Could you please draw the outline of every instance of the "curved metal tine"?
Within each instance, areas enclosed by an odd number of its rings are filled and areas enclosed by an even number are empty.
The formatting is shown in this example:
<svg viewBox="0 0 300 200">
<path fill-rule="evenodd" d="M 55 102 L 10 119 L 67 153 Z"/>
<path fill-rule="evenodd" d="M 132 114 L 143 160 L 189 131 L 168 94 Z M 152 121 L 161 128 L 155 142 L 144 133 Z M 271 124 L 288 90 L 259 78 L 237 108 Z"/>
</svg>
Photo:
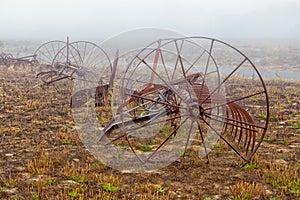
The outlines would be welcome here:
<svg viewBox="0 0 300 200">
<path fill-rule="evenodd" d="M 253 128 L 256 128 L 265 129 L 265 127 L 244 121 L 240 121 L 233 118 L 229 118 L 229 116 L 226 117 L 220 116 L 210 113 L 206 112 L 208 113 L 205 113 L 205 116 L 213 120 L 215 120 L 219 122 L 222 122 L 222 120 L 219 120 L 222 119 L 225 120 L 225 124 L 226 123 L 230 125 L 234 125 L 232 124 L 234 123 L 226 122 L 227 121 L 237 122 L 245 126 L 242 127 L 251 131 L 253 131 L 256 129 L 253 129 L 245 127 L 246 126 L 253 126 Z M 216 118 L 220 118 L 221 119 L 218 119 Z M 229 112 L 227 111 L 226 111 L 227 113 Z M 213 117 L 217 117 L 215 118 Z"/>
</svg>

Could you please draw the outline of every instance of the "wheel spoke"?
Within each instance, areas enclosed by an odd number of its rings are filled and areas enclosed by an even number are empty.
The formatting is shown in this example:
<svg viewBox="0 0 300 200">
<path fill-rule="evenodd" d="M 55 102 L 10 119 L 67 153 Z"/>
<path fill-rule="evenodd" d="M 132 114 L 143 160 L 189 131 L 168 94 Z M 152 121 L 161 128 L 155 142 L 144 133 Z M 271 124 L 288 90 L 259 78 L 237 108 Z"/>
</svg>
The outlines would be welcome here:
<svg viewBox="0 0 300 200">
<path fill-rule="evenodd" d="M 217 130 L 214 130 L 216 129 L 212 127 L 206 120 L 202 119 L 203 122 L 215 132 L 215 134 L 219 136 L 232 150 L 244 160 L 246 160 L 236 148 L 231 145 L 220 133 L 219 134 Z"/>
<path fill-rule="evenodd" d="M 261 91 L 253 94 L 248 95 L 244 97 L 239 98 L 225 102 L 226 103 L 218 104 L 219 105 L 209 107 L 204 109 L 204 111 L 210 110 L 218 107 L 221 107 L 228 104 L 238 102 L 236 101 L 240 101 L 254 96 L 256 96 L 267 92 L 265 91 Z"/>
</svg>

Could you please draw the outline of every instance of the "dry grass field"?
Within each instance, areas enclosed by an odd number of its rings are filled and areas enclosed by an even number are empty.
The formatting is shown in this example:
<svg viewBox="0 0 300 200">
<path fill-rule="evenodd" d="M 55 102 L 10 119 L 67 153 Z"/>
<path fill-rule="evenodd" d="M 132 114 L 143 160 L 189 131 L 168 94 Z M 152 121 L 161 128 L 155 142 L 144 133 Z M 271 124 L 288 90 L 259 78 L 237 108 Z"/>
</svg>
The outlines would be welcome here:
<svg viewBox="0 0 300 200">
<path fill-rule="evenodd" d="M 49 199 L 151 199 L 233 199 L 237 200 L 264 199 L 272 200 L 300 199 L 300 81 L 291 82 L 279 79 L 266 81 L 267 88 L 270 96 L 270 122 L 269 129 L 258 151 L 251 162 L 244 167 L 240 167 L 241 160 L 223 143 L 216 144 L 210 155 L 210 163 L 206 164 L 206 158 L 200 159 L 191 148 L 183 163 L 174 163 L 169 166 L 152 173 L 142 173 L 138 174 L 122 173 L 104 165 L 93 157 L 81 142 L 76 133 L 69 103 L 68 93 L 57 93 L 54 87 L 35 87 L 39 83 L 30 69 L 24 70 L 20 67 L 16 69 L 0 66 L 0 199 L 30 199 L 34 200 Z"/>
</svg>

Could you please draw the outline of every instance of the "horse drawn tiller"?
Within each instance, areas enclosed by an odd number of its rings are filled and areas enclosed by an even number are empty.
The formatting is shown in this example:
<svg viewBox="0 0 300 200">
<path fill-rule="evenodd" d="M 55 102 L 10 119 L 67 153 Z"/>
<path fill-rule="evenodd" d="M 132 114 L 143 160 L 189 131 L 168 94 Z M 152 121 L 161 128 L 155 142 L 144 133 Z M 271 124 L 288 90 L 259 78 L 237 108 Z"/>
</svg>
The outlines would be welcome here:
<svg viewBox="0 0 300 200">
<path fill-rule="evenodd" d="M 261 143 L 267 130 L 269 115 L 269 107 L 267 91 L 261 75 L 250 59 L 237 49 L 226 43 L 215 39 L 203 37 L 185 37 L 183 38 L 161 39 L 152 43 L 145 47 L 127 52 L 113 55 L 115 61 L 111 64 L 109 57 L 102 48 L 94 44 L 86 42 L 80 42 L 68 43 L 56 41 L 46 44 L 37 51 L 36 55 L 47 54 L 49 66 L 47 70 L 39 73 L 45 83 L 50 84 L 66 78 L 74 80 L 74 88 L 72 98 L 73 115 L 80 135 L 84 143 L 93 154 L 107 164 L 123 170 L 149 170 L 154 169 L 158 166 L 165 166 L 185 155 L 190 146 L 196 146 L 200 157 L 208 157 L 209 152 L 214 149 L 217 143 L 230 149 L 240 157 L 244 165 L 251 159 Z M 108 112 L 107 118 L 100 118 L 104 112 Z"/>
</svg>

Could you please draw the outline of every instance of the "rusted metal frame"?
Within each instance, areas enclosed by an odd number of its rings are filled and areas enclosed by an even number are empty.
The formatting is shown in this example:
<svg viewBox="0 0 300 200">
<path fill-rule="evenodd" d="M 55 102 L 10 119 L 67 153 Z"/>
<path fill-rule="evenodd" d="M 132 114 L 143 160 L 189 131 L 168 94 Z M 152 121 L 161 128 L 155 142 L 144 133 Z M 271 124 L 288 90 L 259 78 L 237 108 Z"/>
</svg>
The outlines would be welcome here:
<svg viewBox="0 0 300 200">
<path fill-rule="evenodd" d="M 165 119 L 165 120 L 151 123 L 151 125 L 155 125 L 164 122 L 162 123 L 174 120 L 180 118 L 184 116 L 188 116 L 186 115 L 179 115 L 181 116 L 177 116 Z M 108 130 L 105 131 L 108 132 L 115 129 L 115 127 L 119 126 L 120 125 L 118 124 L 122 122 L 118 122 L 118 123 L 114 123 L 112 127 Z M 135 129 L 133 128 L 129 129 L 127 129 L 127 133 L 129 133 L 137 129 L 136 127 Z M 111 141 L 113 142 L 118 141 L 116 140 L 120 139 L 124 137 L 123 135 L 121 136 L 120 136 L 117 138 Z M 140 125 L 139 129 L 140 128 L 142 128 L 147 126 L 149 124 L 147 123 Z M 164 116 L 166 116 L 165 114 Z M 146 119 L 145 120 L 146 122 Z"/>
<path fill-rule="evenodd" d="M 175 107 L 180 108 L 180 106 L 172 105 L 169 103 L 167 103 L 163 102 L 148 98 L 144 97 L 140 97 L 139 95 L 133 95 L 136 97 L 156 103 L 161 104 L 167 106 Z M 105 131 L 106 133 L 106 131 L 111 129 L 113 127 L 108 127 L 110 126 L 114 126 L 113 123 L 114 119 L 113 121 L 111 120 L 104 129 Z M 148 115 L 148 117 L 153 115 L 154 117 L 156 114 L 156 113 L 154 114 L 146 115 L 138 118 L 132 119 L 135 120 L 141 120 L 143 121 Z M 119 107 L 117 112 L 121 113 L 120 112 L 120 108 L 121 109 L 125 106 L 129 104 L 127 104 L 121 107 Z M 129 110 L 128 112 L 130 112 Z M 118 122 L 117 123 L 118 125 Z"/>
<path fill-rule="evenodd" d="M 111 88 L 112 90 L 114 83 L 114 81 L 116 73 L 118 63 L 119 55 L 119 50 L 117 50 L 116 53 L 112 68 L 112 72 L 110 78 L 109 84 L 109 88 Z"/>
<path fill-rule="evenodd" d="M 127 124 L 127 121 L 129 125 L 134 123 L 134 124 L 147 121 L 145 123 L 141 125 L 137 128 L 132 128 L 126 129 L 127 133 L 129 133 L 138 129 L 146 126 L 150 124 L 151 122 L 151 125 L 154 125 L 162 123 L 176 119 L 180 118 L 188 115 L 181 115 L 165 119 L 166 120 L 157 121 L 153 121 L 159 117 L 161 117 L 168 116 L 172 114 L 176 114 L 176 112 L 171 113 L 171 114 L 164 111 L 160 112 L 159 112 L 142 116 L 143 117 L 131 119 L 126 121 Z M 114 124 L 117 125 L 121 124 L 121 122 L 118 122 Z"/>
<path fill-rule="evenodd" d="M 166 87 L 167 86 L 176 85 L 174 84 L 179 84 L 185 80 L 186 79 L 180 79 L 176 80 L 168 82 L 164 81 L 164 79 L 163 82 L 165 82 L 166 86 L 165 86 L 163 85 L 155 85 L 155 87 L 154 89 L 148 88 L 146 89 L 150 91 L 149 92 L 153 92 L 155 90 L 159 90 Z M 117 108 L 117 112 L 118 112 L 124 107 L 134 100 L 134 99 L 139 98 L 144 98 L 146 100 L 153 101 L 152 99 L 146 98 L 142 96 L 144 92 L 147 93 L 144 91 L 143 90 L 139 93 L 142 93 L 137 95 L 133 94 L 128 94 L 131 95 L 131 96 L 128 102 L 126 102 L 119 106 L 118 110 Z M 189 75 L 189 78 L 193 78 L 198 77 L 200 73 L 197 73 Z M 175 91 L 177 90 L 171 89 L 174 87 L 170 88 L 168 89 L 170 89 L 179 96 L 181 96 Z M 169 106 L 171 106 L 168 104 L 164 104 Z M 156 73 L 155 71 L 154 73 Z M 176 107 L 175 105 L 174 107 Z M 132 98 L 133 97 L 135 98 Z"/>
<path fill-rule="evenodd" d="M 158 63 L 159 56 L 160 52 L 159 54 L 161 42 L 159 39 L 158 44 L 158 46 L 156 50 L 154 59 L 153 70 L 155 72 L 156 72 Z M 155 74 L 152 72 L 151 77 L 150 75 L 149 86 L 150 88 L 153 83 Z"/>
<path fill-rule="evenodd" d="M 158 101 L 154 99 L 149 98 L 142 96 L 138 95 L 140 94 L 134 95 L 136 94 L 131 94 L 132 97 L 130 98 L 134 97 L 135 98 L 141 98 L 141 99 L 150 101 L 155 103 L 160 104 L 167 106 L 169 106 L 177 108 L 181 108 L 180 106 L 176 105 L 170 105 L 169 103 Z M 118 110 L 121 109 L 133 101 L 134 101 L 132 98 L 130 102 L 126 102 L 126 104 L 125 105 L 121 105 L 118 109 Z"/>
<path fill-rule="evenodd" d="M 143 117 L 131 119 L 124 122 L 124 125 L 128 125 L 141 122 L 148 121 L 148 122 L 140 126 L 139 128 L 147 126 L 147 125 L 153 121 L 148 120 L 151 119 L 154 117 L 156 117 L 167 116 L 175 113 L 176 115 L 176 112 L 171 113 L 171 114 L 164 111 L 162 112 L 158 112 L 142 116 Z M 118 127 L 123 123 L 121 122 L 117 122 L 113 123 L 108 123 L 109 125 L 104 128 L 101 135 L 102 135 L 101 138 L 107 133 L 114 129 Z M 163 121 L 157 121 L 152 123 L 151 125 L 158 124 L 164 122 L 169 121 L 183 117 L 180 115 L 181 116 L 177 116 L 166 119 Z M 132 128 L 130 129 L 126 129 L 127 133 L 129 133 L 132 131 L 136 130 L 138 128 Z M 122 135 L 119 139 L 123 137 Z M 114 119 L 115 122 L 115 118 L 111 118 Z M 184 116 L 186 115 L 182 115 Z"/>
</svg>

